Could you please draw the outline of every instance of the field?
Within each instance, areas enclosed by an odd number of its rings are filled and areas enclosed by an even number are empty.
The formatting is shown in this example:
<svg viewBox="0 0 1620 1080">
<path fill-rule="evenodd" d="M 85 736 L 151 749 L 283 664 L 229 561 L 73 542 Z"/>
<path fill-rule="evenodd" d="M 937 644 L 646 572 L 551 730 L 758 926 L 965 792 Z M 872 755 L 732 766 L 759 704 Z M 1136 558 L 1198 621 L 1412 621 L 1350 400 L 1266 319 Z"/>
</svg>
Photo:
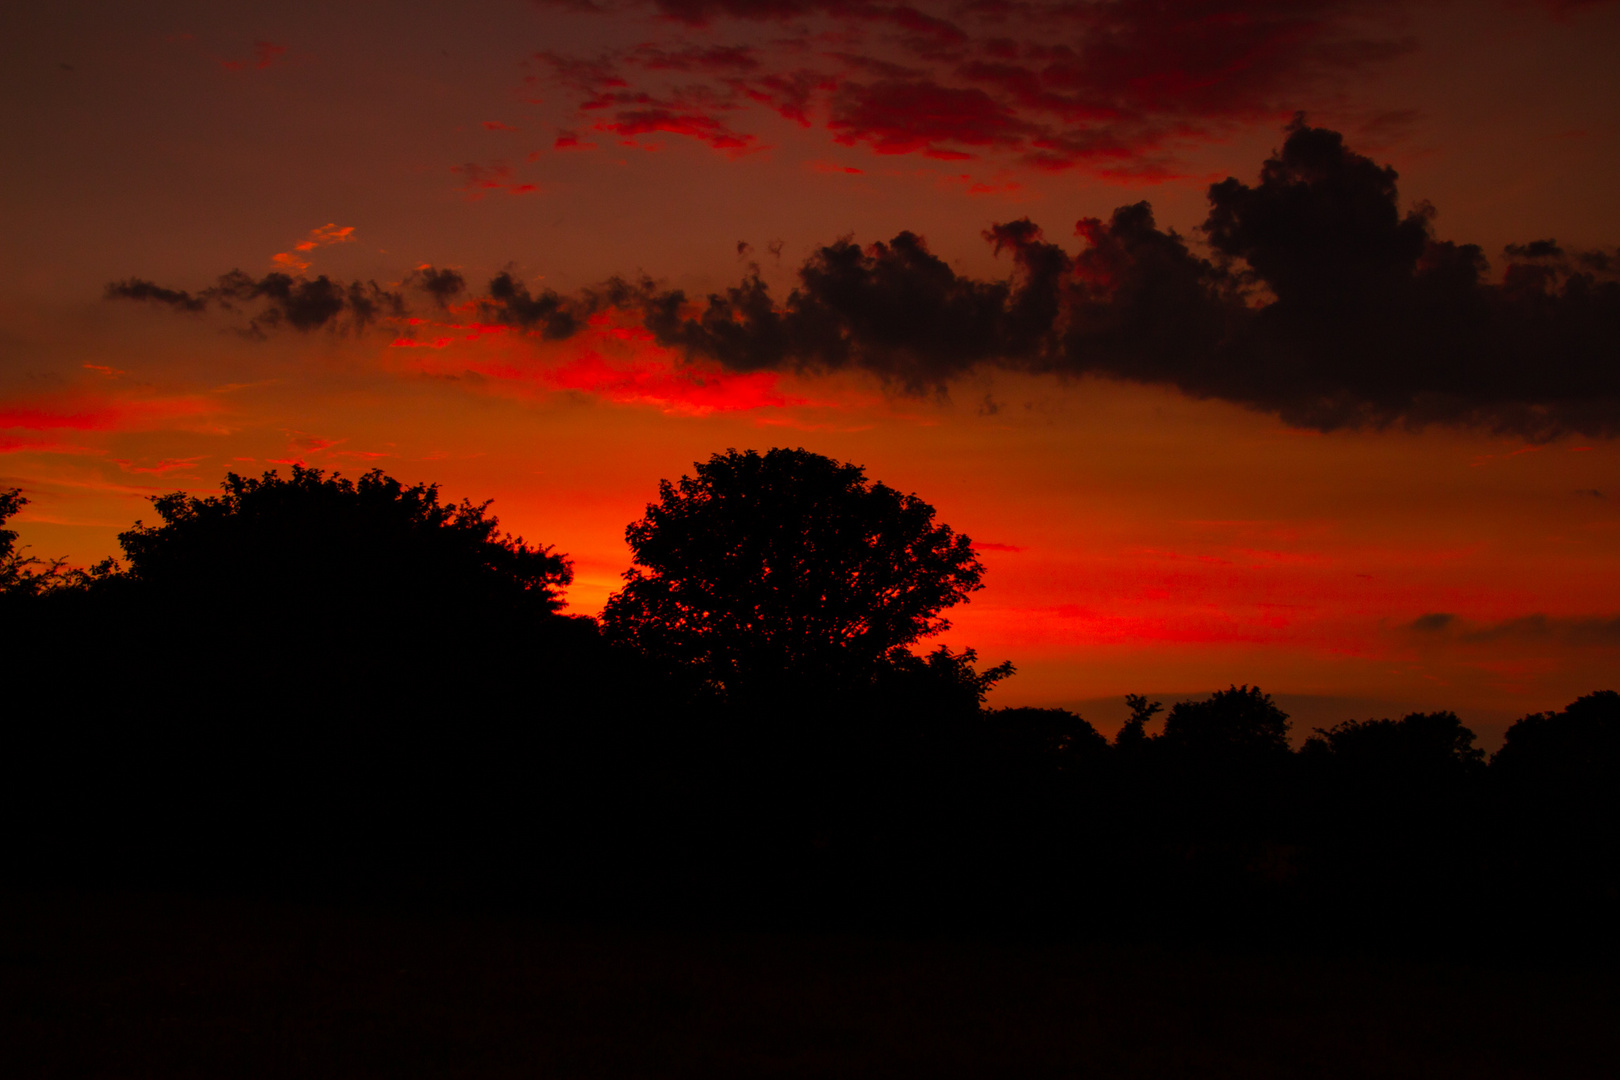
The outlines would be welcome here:
<svg viewBox="0 0 1620 1080">
<path fill-rule="evenodd" d="M 10 1077 L 815 1077 L 832 1076 L 1571 1077 L 1611 1075 L 1620 983 L 1609 971 L 1567 963 L 1492 968 L 1371 958 L 1240 954 L 1139 945 L 1001 943 L 620 928 L 467 915 L 416 915 L 209 897 L 14 891 L 0 894 L 0 1054 Z"/>
</svg>

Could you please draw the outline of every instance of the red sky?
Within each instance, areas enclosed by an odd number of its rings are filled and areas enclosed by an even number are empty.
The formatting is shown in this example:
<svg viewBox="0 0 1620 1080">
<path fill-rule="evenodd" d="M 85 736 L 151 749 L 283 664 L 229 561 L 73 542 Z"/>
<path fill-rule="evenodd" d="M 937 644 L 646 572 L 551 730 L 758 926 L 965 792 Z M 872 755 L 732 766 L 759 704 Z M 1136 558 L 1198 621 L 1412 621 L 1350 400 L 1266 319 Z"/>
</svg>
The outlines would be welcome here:
<svg viewBox="0 0 1620 1080">
<path fill-rule="evenodd" d="M 1401 362 L 1354 337 L 1320 343 L 1363 411 L 1329 423 L 1271 384 L 1240 386 L 1220 367 L 1142 373 L 1115 361 L 1051 364 L 991 351 L 956 356 L 952 330 L 888 319 L 855 331 L 849 357 L 730 355 L 583 294 L 615 275 L 684 291 L 683 327 L 754 266 L 777 311 L 827 245 L 918 235 L 958 283 L 1008 280 L 1015 254 L 985 242 L 988 228 L 1028 217 L 1084 276 L 1099 264 L 1075 225 L 1144 200 L 1194 257 L 1219 261 L 1204 226 L 1210 185 L 1229 176 L 1254 187 L 1295 113 L 1397 175 L 1399 213 L 1431 203 L 1430 239 L 1480 245 L 1491 290 L 1510 261 L 1504 246 L 1554 239 L 1570 261 L 1620 245 L 1620 3 L 1309 0 L 881 5 L 803 0 L 627 0 L 601 3 L 379 4 L 54 4 L 5 15 L 0 290 L 0 482 L 33 500 L 15 524 L 36 553 L 94 562 L 161 491 L 211 491 L 225 472 L 307 465 L 439 482 L 450 497 L 492 498 L 504 524 L 575 558 L 571 610 L 595 614 L 628 562 L 622 532 L 665 478 L 726 447 L 806 446 L 934 503 L 941 519 L 978 540 L 990 573 L 944 640 L 1019 666 L 993 703 L 1074 704 L 1108 730 L 1127 691 L 1188 695 L 1247 681 L 1281 696 L 1303 726 L 1419 708 L 1453 708 L 1493 745 L 1506 721 L 1617 683 L 1620 661 L 1620 406 L 1609 397 L 1619 342 L 1588 392 L 1537 427 L 1536 359 L 1509 351 L 1493 382 L 1464 363 L 1443 389 L 1469 406 L 1428 412 L 1361 379 L 1361 368 L 1399 382 Z M 409 302 L 362 325 L 217 285 L 229 271 L 364 283 Z M 533 300 L 553 290 L 580 325 L 570 333 L 480 300 L 502 270 Z M 108 284 L 136 278 L 188 295 L 192 305 L 107 298 Z M 441 308 L 420 288 L 422 267 L 456 270 L 467 286 Z M 1232 277 L 1256 310 L 1289 286 Z"/>
</svg>

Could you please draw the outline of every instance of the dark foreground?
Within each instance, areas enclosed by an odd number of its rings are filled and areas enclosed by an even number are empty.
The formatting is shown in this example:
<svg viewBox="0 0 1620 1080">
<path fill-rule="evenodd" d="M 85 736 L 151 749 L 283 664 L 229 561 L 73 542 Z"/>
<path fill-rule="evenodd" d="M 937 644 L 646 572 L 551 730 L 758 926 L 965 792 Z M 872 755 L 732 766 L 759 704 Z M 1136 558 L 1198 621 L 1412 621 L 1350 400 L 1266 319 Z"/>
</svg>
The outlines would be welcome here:
<svg viewBox="0 0 1620 1080">
<path fill-rule="evenodd" d="M 824 1077 L 828 1076 L 1573 1077 L 1613 1075 L 1620 983 L 1609 969 L 1566 962 L 1486 968 L 1450 963 L 1242 954 L 1123 945 L 1051 945 L 619 929 L 473 916 L 429 916 L 169 895 L 9 891 L 0 894 L 0 1056 L 9 1077 Z"/>
</svg>

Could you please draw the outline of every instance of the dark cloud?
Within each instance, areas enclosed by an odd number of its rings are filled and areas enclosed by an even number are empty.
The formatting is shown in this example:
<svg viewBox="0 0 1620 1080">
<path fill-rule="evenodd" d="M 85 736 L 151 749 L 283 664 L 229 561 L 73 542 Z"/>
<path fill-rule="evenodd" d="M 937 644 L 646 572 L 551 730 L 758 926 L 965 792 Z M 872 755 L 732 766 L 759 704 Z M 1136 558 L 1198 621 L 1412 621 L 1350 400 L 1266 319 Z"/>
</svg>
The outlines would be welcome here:
<svg viewBox="0 0 1620 1080">
<path fill-rule="evenodd" d="M 1608 435 L 1620 430 L 1620 369 L 1614 364 L 1620 335 L 1620 284 L 1553 255 L 1557 246 L 1543 241 L 1525 246 L 1533 262 L 1509 261 L 1500 286 L 1486 283 L 1486 261 L 1478 247 L 1439 241 L 1433 235 L 1434 210 L 1424 204 L 1402 215 L 1398 208 L 1394 172 L 1348 150 L 1337 134 L 1295 123 L 1279 155 L 1267 162 L 1254 188 L 1230 179 L 1212 187 L 1206 233 L 1215 250 L 1246 265 L 1246 278 L 1275 296 L 1220 352 L 1230 366 L 1253 377 L 1238 399 L 1276 412 L 1298 424 L 1320 428 L 1458 419 L 1542 438 L 1566 429 Z"/>
<path fill-rule="evenodd" d="M 664 16 L 698 26 L 706 25 L 718 17 L 767 21 L 781 21 L 818 13 L 840 14 L 859 5 L 845 0 L 653 0 L 653 6 Z"/>
<path fill-rule="evenodd" d="M 643 44 L 628 57 L 629 61 L 648 70 L 659 70 L 734 74 L 756 70 L 761 65 L 754 48 L 747 46 L 687 46 L 677 49 L 666 49 L 650 44 Z"/>
<path fill-rule="evenodd" d="M 1620 616 L 1557 617 L 1538 613 L 1487 623 L 1476 623 L 1450 615 L 1423 615 L 1407 627 L 1419 632 L 1425 640 L 1470 645 L 1492 644 L 1506 642 L 1527 645 L 1550 643 L 1579 647 L 1608 647 L 1620 644 Z"/>
<path fill-rule="evenodd" d="M 580 327 L 582 318 L 590 313 L 588 307 L 548 289 L 533 296 L 524 284 L 507 270 L 491 279 L 487 298 L 480 302 L 484 317 L 499 323 L 525 329 L 537 329 L 548 341 L 570 338 Z"/>
<path fill-rule="evenodd" d="M 1448 613 L 1428 613 L 1420 616 L 1409 625 L 1411 629 L 1424 632 L 1433 632 L 1444 631 L 1456 620 L 1456 616 Z"/>
<path fill-rule="evenodd" d="M 1071 252 L 1027 219 L 994 225 L 983 236 L 1012 269 L 999 281 L 958 274 L 911 231 L 864 247 L 848 237 L 817 249 L 798 267 L 796 285 L 778 298 L 752 264 L 739 284 L 698 300 L 647 279 L 617 279 L 572 295 L 530 290 L 508 271 L 496 276 L 478 302 L 484 318 L 560 340 L 575 333 L 590 315 L 611 308 L 638 318 L 659 344 L 731 370 L 868 371 L 903 393 L 944 393 L 955 379 L 978 367 L 1157 384 L 1277 415 L 1294 426 L 1322 430 L 1450 423 L 1544 439 L 1566 432 L 1620 436 L 1620 254 L 1571 252 L 1545 240 L 1514 247 L 1498 282 L 1479 247 L 1436 239 L 1432 207 L 1402 210 L 1394 171 L 1348 149 L 1339 134 L 1296 121 L 1253 185 L 1231 177 L 1210 187 L 1206 255 L 1174 230 L 1160 229 L 1146 201 L 1077 222 L 1078 250 Z M 376 289 L 271 275 L 258 282 L 236 273 L 196 296 L 135 279 L 109 286 L 109 295 L 151 300 L 184 310 L 258 300 L 266 304 L 253 328 L 323 326 L 345 312 L 359 326 L 400 298 Z M 412 281 L 442 301 L 423 273 Z"/>
<path fill-rule="evenodd" d="M 465 279 L 458 271 L 451 269 L 438 269 L 431 266 L 422 266 L 407 279 L 407 283 L 415 286 L 428 294 L 440 308 L 445 308 L 465 291 Z"/>
<path fill-rule="evenodd" d="M 1534 241 L 1523 244 L 1507 244 L 1503 252 L 1509 257 L 1523 259 L 1562 258 L 1564 253 L 1555 240 L 1548 239 Z"/>
<path fill-rule="evenodd" d="M 182 311 L 201 312 L 206 308 L 208 300 L 205 296 L 194 296 L 190 292 L 163 287 L 143 279 L 132 278 L 109 284 L 106 290 L 107 297 L 156 302 Z"/>
<path fill-rule="evenodd" d="M 1501 284 L 1489 283 L 1480 249 L 1435 239 L 1432 207 L 1401 211 L 1394 171 L 1347 149 L 1338 134 L 1296 122 L 1254 186 L 1232 178 L 1211 187 L 1204 233 L 1215 257 L 1200 256 L 1176 232 L 1158 229 L 1147 202 L 1119 208 L 1109 220 L 1083 219 L 1076 228 L 1084 247 L 1071 256 L 1027 220 L 995 226 L 985 238 L 1014 261 L 1009 280 L 981 281 L 958 275 L 911 232 L 862 248 L 848 239 L 819 249 L 799 270 L 799 284 L 778 304 L 755 273 L 690 314 L 681 293 L 666 293 L 647 323 L 660 342 L 735 369 L 869 370 L 906 391 L 940 390 L 969 368 L 984 366 L 1155 383 L 1277 414 L 1294 425 L 1321 430 L 1451 422 L 1545 438 L 1567 431 L 1598 435 L 1620 434 L 1620 283 L 1539 242 L 1533 260 L 1508 263 Z"/>
<path fill-rule="evenodd" d="M 304 333 L 321 328 L 363 330 L 380 318 L 405 314 L 405 301 L 400 293 L 383 289 L 374 282 L 336 282 L 323 275 L 313 279 L 274 272 L 257 279 L 237 269 L 219 277 L 215 285 L 196 294 L 161 287 L 138 278 L 108 285 L 107 298 L 151 301 L 180 310 L 198 312 L 211 305 L 229 311 L 252 310 L 246 332 L 262 337 L 269 331 L 286 326 Z"/>
</svg>

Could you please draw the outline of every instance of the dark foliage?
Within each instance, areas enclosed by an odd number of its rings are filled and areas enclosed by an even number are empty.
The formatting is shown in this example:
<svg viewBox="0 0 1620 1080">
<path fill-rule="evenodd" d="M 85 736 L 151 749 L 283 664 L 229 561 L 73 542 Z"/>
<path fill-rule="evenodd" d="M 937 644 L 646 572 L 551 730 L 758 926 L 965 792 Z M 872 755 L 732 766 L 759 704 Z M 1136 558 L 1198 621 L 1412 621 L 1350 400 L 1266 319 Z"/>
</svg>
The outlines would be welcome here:
<svg viewBox="0 0 1620 1080">
<path fill-rule="evenodd" d="M 1528 715 L 1511 726 L 1490 767 L 1502 855 L 1521 889 L 1544 896 L 1553 894 L 1572 921 L 1613 920 L 1620 905 L 1620 692 L 1602 691 L 1581 697 L 1561 712 Z"/>
<path fill-rule="evenodd" d="M 638 563 L 608 613 L 609 643 L 592 622 L 558 613 L 567 559 L 500 533 L 485 504 L 440 504 L 436 489 L 371 473 L 353 482 L 298 468 L 291 477 L 228 478 L 219 497 L 156 499 L 161 523 L 122 534 L 128 568 L 54 577 L 0 594 L 0 650 L 41 704 L 6 710 L 0 729 L 0 811 L 9 827 L 7 878 L 374 898 L 723 923 L 1174 937 L 1257 946 L 1439 951 L 1613 945 L 1620 873 L 1620 696 L 1608 690 L 1518 722 L 1488 765 L 1462 722 L 1449 712 L 1340 723 L 1289 749 L 1289 719 L 1261 689 L 1243 685 L 1173 706 L 1154 732 L 1161 703 L 1130 695 L 1131 717 L 1111 746 L 1085 719 L 1063 709 L 985 709 L 985 695 L 1012 667 L 977 668 L 973 651 L 911 652 L 983 574 L 970 546 L 917 499 L 867 481 L 860 469 L 801 451 L 717 455 L 663 495 L 628 532 Z M 0 528 L 0 566 L 18 566 L 14 535 Z M 0 493 L 0 525 L 24 503 L 16 491 Z"/>
<path fill-rule="evenodd" d="M 915 664 L 907 647 L 950 626 L 940 612 L 965 600 L 979 586 L 983 570 L 967 538 L 934 521 L 934 509 L 919 499 L 866 479 L 861 468 L 801 450 L 774 449 L 766 453 L 728 451 L 696 465 L 696 475 L 660 484 L 660 498 L 625 534 L 636 562 L 603 613 L 606 634 L 661 664 L 729 697 L 808 690 L 846 690 L 869 686 L 890 666 Z M 956 678 L 947 656 L 934 662 Z"/>
<path fill-rule="evenodd" d="M 1245 685 L 1218 692 L 1204 702 L 1180 702 L 1168 713 L 1161 738 L 1165 747 L 1181 756 L 1202 762 L 1227 763 L 1250 760 L 1273 760 L 1288 753 L 1289 718 L 1258 688 Z"/>
<path fill-rule="evenodd" d="M 17 552 L 15 545 L 18 535 L 16 531 L 4 528 L 5 523 L 17 513 L 28 501 L 17 488 L 0 492 L 0 590 L 9 591 L 21 580 L 26 570 L 26 557 Z"/>
<path fill-rule="evenodd" d="M 318 609 L 364 611 L 382 627 L 403 618 L 422 622 L 454 612 L 554 611 L 561 607 L 560 589 L 573 579 L 567 558 L 498 534 L 499 520 L 487 514 L 488 504 L 441 504 L 434 485 L 407 487 L 376 469 L 353 481 L 296 465 L 286 480 L 273 471 L 258 479 L 227 474 L 221 495 L 201 499 L 177 493 L 153 499 L 161 526 L 137 525 L 119 536 L 132 582 L 149 591 L 220 612 L 253 611 L 256 618 L 310 618 Z"/>
</svg>

